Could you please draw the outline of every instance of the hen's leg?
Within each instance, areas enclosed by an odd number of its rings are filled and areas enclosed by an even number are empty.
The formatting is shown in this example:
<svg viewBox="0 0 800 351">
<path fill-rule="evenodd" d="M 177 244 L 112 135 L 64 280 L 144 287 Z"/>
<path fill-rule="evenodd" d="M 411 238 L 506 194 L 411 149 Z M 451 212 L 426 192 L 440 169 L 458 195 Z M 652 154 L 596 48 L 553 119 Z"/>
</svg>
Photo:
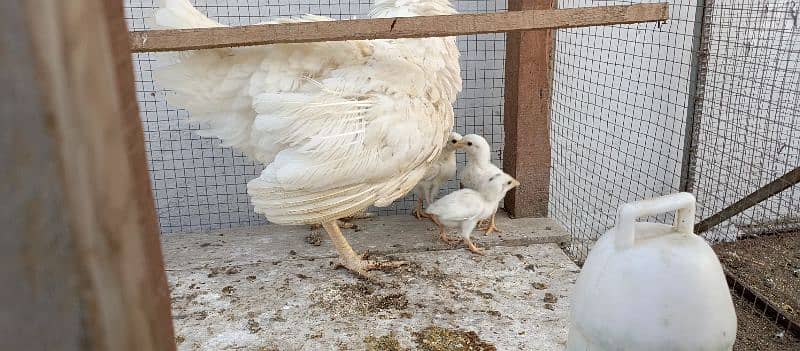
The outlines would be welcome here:
<svg viewBox="0 0 800 351">
<path fill-rule="evenodd" d="M 494 232 L 499 233 L 503 233 L 503 231 L 496 227 L 495 223 L 496 211 L 495 211 L 488 222 L 489 223 L 482 226 L 481 229 L 485 231 L 484 235 L 488 235 Z"/>
<path fill-rule="evenodd" d="M 394 268 L 406 264 L 406 261 L 385 261 L 381 262 L 363 259 L 363 257 L 356 254 L 343 235 L 336 221 L 335 220 L 321 224 L 329 235 L 333 244 L 339 255 L 339 265 L 362 277 L 369 277 L 367 273 L 370 270 L 390 268 Z"/>
</svg>

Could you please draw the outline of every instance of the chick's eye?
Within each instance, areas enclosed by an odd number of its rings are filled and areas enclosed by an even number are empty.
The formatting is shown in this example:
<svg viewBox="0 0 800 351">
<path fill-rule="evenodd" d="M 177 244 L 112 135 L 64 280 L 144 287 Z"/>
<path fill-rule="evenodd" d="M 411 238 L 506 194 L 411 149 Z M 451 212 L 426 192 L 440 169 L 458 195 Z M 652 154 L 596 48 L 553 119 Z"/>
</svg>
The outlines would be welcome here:
<svg viewBox="0 0 800 351">
<path fill-rule="evenodd" d="M 452 140 L 450 141 L 454 144 L 457 143 L 457 140 Z"/>
<path fill-rule="evenodd" d="M 466 143 L 469 145 L 467 146 L 471 146 L 474 144 L 471 142 Z"/>
</svg>

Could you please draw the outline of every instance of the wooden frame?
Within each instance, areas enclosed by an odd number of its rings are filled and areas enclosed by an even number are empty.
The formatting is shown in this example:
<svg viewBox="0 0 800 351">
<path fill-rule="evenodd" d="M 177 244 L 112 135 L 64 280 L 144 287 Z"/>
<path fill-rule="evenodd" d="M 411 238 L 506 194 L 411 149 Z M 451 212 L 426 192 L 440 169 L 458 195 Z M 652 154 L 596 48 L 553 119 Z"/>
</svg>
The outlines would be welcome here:
<svg viewBox="0 0 800 351">
<path fill-rule="evenodd" d="M 505 197 L 505 208 L 512 217 L 544 217 L 548 215 L 550 164 L 549 121 L 554 29 L 603 25 L 666 21 L 668 17 L 668 3 L 562 9 L 555 9 L 555 0 L 509 0 L 510 12 L 335 21 L 273 24 L 214 28 L 139 31 L 130 33 L 131 48 L 135 52 L 175 51 L 284 43 L 447 36 L 483 33 L 508 32 L 506 66 L 505 109 L 504 128 L 505 132 L 504 169 L 523 184 Z"/>
<path fill-rule="evenodd" d="M 524 184 L 508 201 L 514 216 L 546 215 L 549 168 L 548 119 L 552 42 L 552 31 L 521 33 L 528 30 L 658 21 L 667 20 L 667 4 L 649 4 L 554 10 L 552 0 L 512 0 L 510 8 L 522 11 L 503 13 L 305 23 L 173 31 L 127 32 L 121 1 L 83 0 L 8 0 L 0 3 L 0 76 L 8 92 L 0 95 L 0 105 L 4 118 L 0 120 L 0 161 L 4 169 L 0 189 L 6 203 L 0 209 L 5 232 L 0 236 L 0 280 L 15 283 L 1 285 L 0 296 L 8 305 L 0 317 L 0 350 L 101 350 L 138 351 L 175 349 L 169 306 L 169 291 L 164 272 L 143 137 L 134 90 L 130 52 L 175 50 L 298 42 L 388 38 L 405 38 L 500 32 L 513 32 L 509 39 L 506 168 Z"/>
<path fill-rule="evenodd" d="M 134 93 L 133 75 L 121 2 L 96 0 L 10 0 L 0 2 L 0 67 L 5 90 L 1 96 L 3 144 L 0 154 L 3 169 L 2 186 L 5 204 L 0 210 L 4 227 L 0 252 L 4 260 L 0 272 L 3 282 L 0 293 L 6 304 L 0 318 L 0 350 L 115 350 L 120 351 L 175 350 L 169 307 L 169 291 L 164 271 L 154 207 L 145 160 L 144 140 Z"/>
<path fill-rule="evenodd" d="M 515 177 L 522 185 L 508 193 L 505 199 L 505 208 L 511 217 L 548 217 L 548 211 L 551 157 L 549 123 L 552 80 L 552 63 L 554 44 L 554 30 L 540 30 L 536 31 L 509 33 L 507 38 L 504 118 L 505 146 L 503 150 L 503 167 L 505 171 Z M 556 6 L 555 0 L 509 0 L 509 10 L 550 9 Z"/>
<path fill-rule="evenodd" d="M 370 19 L 257 25 L 231 27 L 173 30 L 156 30 L 132 32 L 130 36 L 132 52 L 179 51 L 187 50 L 300 42 L 432 37 L 485 33 L 516 32 L 541 29 L 569 28 L 604 25 L 667 21 L 668 17 L 668 3 L 609 6 L 555 10 L 551 9 L 493 13 Z"/>
</svg>

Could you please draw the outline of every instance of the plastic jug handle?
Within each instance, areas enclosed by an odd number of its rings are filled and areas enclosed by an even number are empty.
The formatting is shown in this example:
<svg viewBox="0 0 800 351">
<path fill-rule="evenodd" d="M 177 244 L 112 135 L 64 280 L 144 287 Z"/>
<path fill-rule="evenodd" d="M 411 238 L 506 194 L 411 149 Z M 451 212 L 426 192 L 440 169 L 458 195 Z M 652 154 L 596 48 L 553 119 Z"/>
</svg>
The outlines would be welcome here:
<svg viewBox="0 0 800 351">
<path fill-rule="evenodd" d="M 632 247 L 634 243 L 635 235 L 634 231 L 636 219 L 640 217 L 651 216 L 673 211 L 677 211 L 674 226 L 676 230 L 681 233 L 693 233 L 695 210 L 695 197 L 690 193 L 683 192 L 650 199 L 633 202 L 622 205 L 619 209 L 617 219 L 615 245 L 617 250 L 623 250 Z"/>
</svg>

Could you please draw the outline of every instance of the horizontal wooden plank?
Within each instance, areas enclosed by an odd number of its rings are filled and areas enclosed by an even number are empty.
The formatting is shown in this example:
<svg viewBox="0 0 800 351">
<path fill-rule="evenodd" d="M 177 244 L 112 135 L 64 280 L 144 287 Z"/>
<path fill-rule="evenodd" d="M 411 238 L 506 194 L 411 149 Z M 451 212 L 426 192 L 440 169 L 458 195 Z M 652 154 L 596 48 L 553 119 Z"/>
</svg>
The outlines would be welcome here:
<svg viewBox="0 0 800 351">
<path fill-rule="evenodd" d="M 546 10 L 534 10 L 493 13 L 370 19 L 317 22 L 254 25 L 234 27 L 139 31 L 130 33 L 131 48 L 133 52 L 177 51 L 284 43 L 378 39 L 435 37 L 488 33 L 511 32 L 544 29 L 569 28 L 606 25 L 666 21 L 668 17 L 668 3 L 609 6 Z"/>
</svg>

